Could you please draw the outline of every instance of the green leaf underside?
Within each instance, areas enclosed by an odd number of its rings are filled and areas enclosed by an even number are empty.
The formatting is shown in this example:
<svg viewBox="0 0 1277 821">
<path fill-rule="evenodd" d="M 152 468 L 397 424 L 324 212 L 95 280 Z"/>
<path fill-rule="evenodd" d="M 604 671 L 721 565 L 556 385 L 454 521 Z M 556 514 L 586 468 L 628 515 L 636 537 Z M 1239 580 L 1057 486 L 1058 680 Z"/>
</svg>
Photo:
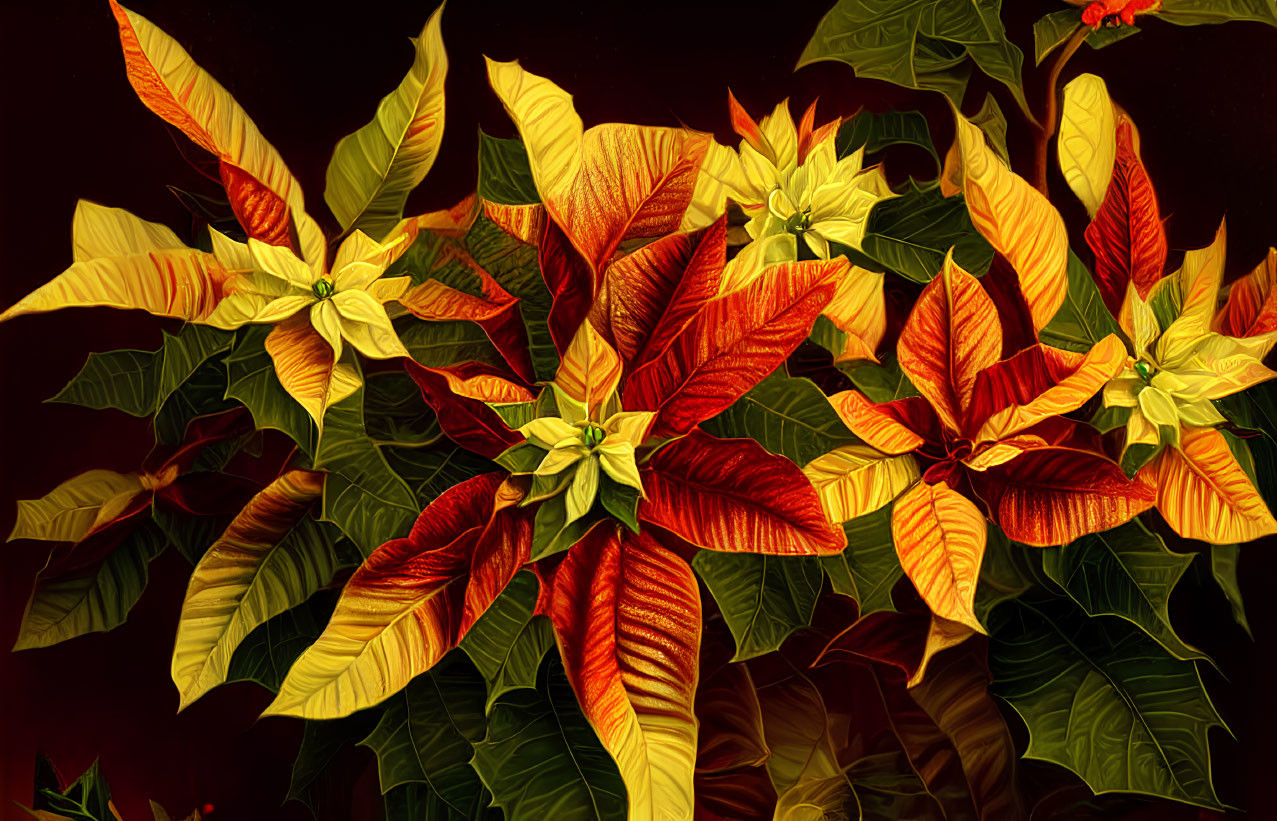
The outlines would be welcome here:
<svg viewBox="0 0 1277 821">
<path fill-rule="evenodd" d="M 536 189 L 525 147 L 519 138 L 494 138 L 479 130 L 478 193 L 482 199 L 499 204 L 520 205 L 539 203 L 540 198 Z"/>
<path fill-rule="evenodd" d="M 876 153 L 892 145 L 912 145 L 928 152 L 939 168 L 941 161 L 930 135 L 927 120 L 920 111 L 888 111 L 880 113 L 862 111 L 842 124 L 836 137 L 836 152 L 840 159 L 863 147 L 866 154 Z"/>
<path fill-rule="evenodd" d="M 1253 640 L 1253 635 L 1246 615 L 1238 578 L 1239 545 L 1212 545 L 1210 549 L 1210 565 L 1212 576 L 1224 594 L 1229 604 L 1234 619 Z"/>
<path fill-rule="evenodd" d="M 576 697 L 557 659 L 552 655 L 539 667 L 536 690 L 520 689 L 508 692 L 496 701 L 489 714 L 485 738 L 474 745 L 475 753 L 473 764 L 493 796 L 493 803 L 505 810 L 506 817 L 514 819 L 554 819 L 558 821 L 607 821 L 625 817 L 627 810 L 626 790 L 616 766 L 577 705 Z"/>
<path fill-rule="evenodd" d="M 399 693 L 386 702 L 378 725 L 360 743 L 376 752 L 382 793 L 411 782 L 425 782 L 446 806 L 468 818 L 488 803 L 477 774 L 469 764 L 474 753 L 472 744 L 482 739 L 485 731 L 483 680 L 465 654 L 452 652 L 427 672 L 416 677 Z"/>
<path fill-rule="evenodd" d="M 300 802 L 310 809 L 312 816 L 318 817 L 325 804 L 324 800 L 330 778 L 329 769 L 340 752 L 368 734 L 379 719 L 380 711 L 371 709 L 357 712 L 349 716 L 333 720 L 305 720 L 302 741 L 292 771 L 286 800 Z"/>
<path fill-rule="evenodd" d="M 880 363 L 863 361 L 843 366 L 840 369 L 864 395 L 876 404 L 919 395 L 918 391 L 901 369 L 894 354 L 883 354 Z"/>
<path fill-rule="evenodd" d="M 270 333 L 270 325 L 249 325 L 237 332 L 234 346 L 226 360 L 228 375 L 227 397 L 237 400 L 249 409 L 258 428 L 273 428 L 287 434 L 306 453 L 313 456 L 318 438 L 317 429 L 307 412 L 287 392 L 277 378 L 273 361 L 264 346 L 266 336 Z"/>
<path fill-rule="evenodd" d="M 335 598 L 329 595 L 318 594 L 262 623 L 248 634 L 235 650 L 227 669 L 226 681 L 253 681 L 273 692 L 277 692 L 292 664 L 301 653 L 317 639 L 325 627 L 335 605 Z"/>
<path fill-rule="evenodd" d="M 416 383 L 405 373 L 389 372 L 369 375 L 365 380 L 365 427 L 370 438 L 379 445 L 396 445 L 408 447 L 429 444 L 441 438 L 443 434 L 434 413 L 426 403 Z"/>
<path fill-rule="evenodd" d="M 497 465 L 454 444 L 449 440 L 441 440 L 428 446 L 418 448 L 396 447 L 385 447 L 380 450 L 391 470 L 404 481 L 413 493 L 418 508 L 422 509 L 449 488 L 475 476 L 495 470 Z"/>
<path fill-rule="evenodd" d="M 862 616 L 879 610 L 896 611 L 890 592 L 904 574 L 896 552 L 891 530 L 891 504 L 880 509 L 845 523 L 843 528 L 847 538 L 847 547 L 837 555 L 821 557 L 820 562 L 835 592 L 856 598 Z"/>
<path fill-rule="evenodd" d="M 59 790 L 56 771 L 49 760 L 42 755 L 37 757 L 35 808 L 51 812 L 74 821 L 112 821 L 117 817 L 112 811 L 110 788 L 100 769 L 99 761 L 95 760 L 83 774 L 65 790 Z"/>
<path fill-rule="evenodd" d="M 801 466 L 838 447 L 860 441 L 846 427 L 818 387 L 810 379 L 786 377 L 782 369 L 775 371 L 720 414 L 701 425 L 706 431 L 719 438 L 751 438 L 770 452 L 787 458 Z"/>
<path fill-rule="evenodd" d="M 991 691 L 1008 701 L 1026 722 L 1030 738 L 1026 757 L 1058 763 L 1078 774 L 1095 792 L 1122 791 L 1143 793 L 1212 808 L 1221 808 L 1211 785 L 1207 731 L 1214 726 L 1224 726 L 1204 689 L 1194 662 L 1177 660 L 1127 619 L 1088 616 L 1066 598 L 1034 593 L 1006 602 L 992 613 L 990 663 L 994 679 Z"/>
<path fill-rule="evenodd" d="M 1118 332 L 1118 326 L 1105 304 L 1089 271 L 1076 255 L 1070 252 L 1067 266 L 1068 289 L 1065 299 L 1055 315 L 1039 334 L 1040 341 L 1049 345 L 1077 352 L 1085 352 L 1110 334 Z"/>
<path fill-rule="evenodd" d="M 993 249 L 974 227 L 962 196 L 944 197 L 936 186 L 922 187 L 911 181 L 901 196 L 886 199 L 875 205 L 871 212 L 861 250 L 863 254 L 894 273 L 919 283 L 927 283 L 938 273 L 949 250 L 953 249 L 955 261 L 964 269 L 976 276 L 982 276 L 993 260 Z"/>
<path fill-rule="evenodd" d="M 1181 641 L 1170 623 L 1168 604 L 1173 590 L 1193 560 L 1193 554 L 1173 554 L 1160 538 L 1136 520 L 1111 530 L 1086 536 L 1067 545 L 1043 548 L 1043 566 L 1048 577 L 1061 586 L 1089 616 L 1107 615 L 1125 618 L 1138 626 L 1178 659 L 1208 659 L 1206 655 Z"/>
<path fill-rule="evenodd" d="M 535 574 L 527 569 L 518 573 L 461 640 L 459 646 L 471 659 L 488 685 L 485 709 L 490 709 L 497 699 L 512 690 L 536 687 L 536 675 L 542 660 L 555 643 L 549 620 L 533 614 L 539 591 L 539 583 Z"/>
<path fill-rule="evenodd" d="M 744 661 L 778 649 L 785 639 L 796 630 L 809 626 L 822 581 L 820 558 L 806 556 L 770 556 L 752 553 L 731 553 L 701 550 L 691 563 L 714 597 L 735 640 L 736 653 L 732 661 Z"/>
<path fill-rule="evenodd" d="M 64 576 L 38 580 L 22 622 L 14 650 L 46 647 L 87 633 L 108 631 L 123 623 L 145 589 L 150 562 L 163 551 L 166 541 L 160 530 L 147 520 L 130 532 L 102 562 Z"/>
<path fill-rule="evenodd" d="M 402 342 L 414 361 L 426 367 L 443 367 L 467 361 L 473 361 L 500 367 L 504 367 L 504 360 L 481 327 L 474 323 L 464 320 L 430 322 L 408 316 L 395 320 L 394 326 Z"/>
</svg>

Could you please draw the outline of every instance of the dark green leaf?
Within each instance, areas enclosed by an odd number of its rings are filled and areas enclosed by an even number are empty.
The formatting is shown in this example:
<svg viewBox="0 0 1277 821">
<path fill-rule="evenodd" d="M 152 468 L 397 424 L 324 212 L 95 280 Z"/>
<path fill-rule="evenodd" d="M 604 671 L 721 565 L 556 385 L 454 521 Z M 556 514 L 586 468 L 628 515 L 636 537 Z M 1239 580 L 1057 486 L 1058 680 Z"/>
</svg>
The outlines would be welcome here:
<svg viewBox="0 0 1277 821">
<path fill-rule="evenodd" d="M 443 435 L 435 415 L 425 402 L 421 390 L 410 377 L 403 373 L 388 372 L 370 375 L 365 380 L 365 426 L 371 439 L 381 445 L 417 446 L 434 442 Z"/>
<path fill-rule="evenodd" d="M 314 817 L 320 817 L 327 783 L 331 780 L 325 777 L 332 763 L 341 750 L 367 735 L 381 715 L 379 710 L 363 710 L 343 718 L 332 720 L 308 720 L 304 722 L 302 742 L 293 766 L 287 800 L 295 800 L 306 806 Z"/>
<path fill-rule="evenodd" d="M 881 356 L 881 363 L 862 361 L 840 368 L 859 390 L 875 404 L 919 395 L 916 389 L 900 367 L 893 353 Z"/>
<path fill-rule="evenodd" d="M 987 528 L 986 547 L 981 566 L 974 606 L 975 615 L 982 624 L 988 625 L 990 612 L 1004 602 L 1012 600 L 1034 587 L 1049 587 L 1051 583 L 1043 571 L 1041 549 L 1011 542 L 999 528 L 991 524 Z"/>
<path fill-rule="evenodd" d="M 928 152 L 939 166 L 941 161 L 930 136 L 927 120 L 920 111 L 889 111 L 881 113 L 861 111 L 841 125 L 836 138 L 837 157 L 842 158 L 863 147 L 866 154 L 875 153 L 891 145 L 908 144 L 921 148 Z"/>
<path fill-rule="evenodd" d="M 91 632 L 108 631 L 123 623 L 147 584 L 149 563 L 164 550 L 167 542 L 159 529 L 149 521 L 145 521 L 125 537 L 103 561 L 61 576 L 38 579 L 25 613 L 14 650 L 47 646 Z"/>
<path fill-rule="evenodd" d="M 459 645 L 475 664 L 487 683 L 487 710 L 505 693 L 520 688 L 535 688 L 537 671 L 545 655 L 556 644 L 548 619 L 533 615 L 539 591 L 539 581 L 531 570 L 523 570 L 517 574 L 466 634 Z"/>
<path fill-rule="evenodd" d="M 1210 563 L 1212 575 L 1229 603 L 1234 619 L 1253 640 L 1253 636 L 1246 615 L 1238 578 L 1238 566 L 1240 545 L 1211 545 L 1210 550 Z"/>
<path fill-rule="evenodd" d="M 50 401 L 73 404 L 96 409 L 116 408 L 135 416 L 146 416 L 156 413 L 170 396 L 209 358 L 230 348 L 232 334 L 203 325 L 187 324 L 175 336 L 164 331 L 162 347 L 156 351 L 121 350 L 104 353 L 91 353 L 83 369 Z"/>
<path fill-rule="evenodd" d="M 1020 77 L 1023 54 L 1009 41 L 999 17 L 1001 0 L 899 0 L 839 0 L 821 21 L 798 62 L 798 68 L 823 60 L 836 60 L 849 64 L 859 77 L 883 80 L 909 88 L 941 91 L 956 104 L 961 104 L 969 71 L 967 55 L 988 75 L 1004 83 L 1023 105 L 1024 98 Z"/>
<path fill-rule="evenodd" d="M 896 583 L 904 574 L 897 555 L 891 531 L 891 504 L 879 510 L 844 523 L 843 527 L 847 538 L 847 547 L 838 555 L 821 557 L 820 561 L 836 593 L 851 596 L 858 601 L 861 616 L 878 610 L 896 611 L 890 594 Z"/>
<path fill-rule="evenodd" d="M 548 327 L 548 316 L 553 300 L 540 271 L 537 248 L 511 236 L 490 220 L 480 216 L 466 236 L 467 247 L 474 259 L 508 292 L 519 299 L 519 308 L 528 337 L 529 352 L 537 380 L 552 380 L 560 361 Z"/>
<path fill-rule="evenodd" d="M 911 181 L 902 195 L 881 201 L 871 211 L 861 249 L 863 254 L 891 271 L 919 283 L 929 282 L 940 270 L 947 253 L 952 247 L 956 263 L 974 275 L 982 276 L 993 260 L 994 251 L 972 224 L 964 199 L 960 196 L 944 197 L 936 187 L 921 188 Z"/>
<path fill-rule="evenodd" d="M 464 247 L 463 240 L 430 231 L 422 230 L 405 252 L 388 267 L 383 276 L 390 278 L 408 276 L 414 286 L 433 280 L 462 293 L 478 298 L 484 298 L 481 275 L 476 270 Z"/>
<path fill-rule="evenodd" d="M 986 97 L 980 111 L 970 118 L 971 122 L 978 126 L 984 134 L 987 142 L 998 156 L 1010 167 L 1011 163 L 1007 146 L 1007 121 L 994 96 L 990 93 Z"/>
<path fill-rule="evenodd" d="M 518 689 L 499 697 L 489 714 L 486 737 L 475 745 L 474 766 L 494 796 L 494 802 L 512 819 L 554 819 L 558 821 L 609 821 L 625 817 L 627 810 L 626 790 L 616 766 L 579 709 L 575 696 L 557 659 L 552 654 L 540 667 L 536 690 Z"/>
<path fill-rule="evenodd" d="M 450 440 L 441 440 L 429 446 L 418 448 L 387 447 L 382 450 L 382 454 L 394 473 L 401 477 L 412 491 L 419 509 L 423 509 L 448 488 L 486 472 L 494 471 L 497 466 L 487 460 L 453 444 Z"/>
<path fill-rule="evenodd" d="M 277 378 L 273 361 L 263 345 L 271 327 L 263 325 L 249 325 L 237 332 L 234 346 L 226 359 L 229 383 L 225 396 L 237 400 L 247 407 L 252 414 L 257 428 L 272 428 L 281 431 L 294 440 L 305 453 L 313 456 L 319 433 L 309 415 L 287 392 Z"/>
<path fill-rule="evenodd" d="M 504 816 L 500 809 L 485 806 L 492 797 L 481 784 L 474 802 L 467 802 L 474 805 L 474 812 L 470 814 L 459 813 L 433 790 L 430 784 L 422 782 L 410 782 L 397 787 L 384 794 L 385 821 L 500 821 Z"/>
<path fill-rule="evenodd" d="M 773 556 L 751 553 L 729 553 L 701 549 L 693 559 L 692 565 L 715 599 L 735 640 L 736 652 L 733 661 L 744 661 L 778 649 L 787 637 L 796 630 L 809 626 L 822 581 L 820 559 L 812 556 Z"/>
<path fill-rule="evenodd" d="M 376 752 L 382 793 L 408 782 L 427 782 L 445 805 L 466 818 L 472 817 L 487 803 L 477 774 L 469 763 L 474 753 L 472 744 L 482 739 L 485 731 L 483 680 L 468 658 L 462 653 L 451 652 L 428 672 L 416 677 L 399 693 L 387 701 L 380 722 L 360 744 Z"/>
<path fill-rule="evenodd" d="M 548 451 L 532 442 L 526 441 L 511 446 L 496 457 L 493 461 L 512 474 L 532 474 L 542 462 Z"/>
<path fill-rule="evenodd" d="M 117 817 L 110 803 L 111 791 L 99 768 L 99 763 L 96 759 L 77 780 L 64 791 L 60 791 L 53 786 L 43 785 L 37 780 L 37 792 L 34 803 L 35 809 L 44 810 L 75 821 L 113 821 Z"/>
<path fill-rule="evenodd" d="M 164 401 L 155 414 L 154 425 L 157 442 L 174 447 L 182 442 L 188 423 L 196 417 L 230 409 L 238 405 L 226 397 L 228 385 L 227 366 L 223 357 L 214 357 L 202 365 Z M 243 442 L 235 440 L 228 440 L 220 444 L 221 450 L 227 458 Z M 223 465 L 214 461 L 208 464 L 211 469 L 220 469 Z"/>
<path fill-rule="evenodd" d="M 541 502 L 534 516 L 534 526 L 530 560 L 535 560 L 567 550 L 580 540 L 601 517 L 597 513 L 597 507 L 586 515 L 572 522 L 568 522 L 564 495 L 560 493 Z"/>
<path fill-rule="evenodd" d="M 752 438 L 770 452 L 786 457 L 800 466 L 843 445 L 855 443 L 859 441 L 847 428 L 819 388 L 810 379 L 786 377 L 782 369 L 774 372 L 716 417 L 702 424 L 706 431 L 720 438 Z"/>
<path fill-rule="evenodd" d="M 517 138 L 502 139 L 492 137 L 479 130 L 479 167 L 478 194 L 482 199 L 501 204 L 520 205 L 536 203 L 540 201 L 530 167 L 528 156 L 521 140 Z"/>
<path fill-rule="evenodd" d="M 1055 315 L 1039 334 L 1040 341 L 1051 346 L 1079 352 L 1087 352 L 1097 343 L 1110 334 L 1118 332 L 1118 326 L 1105 304 L 1088 268 L 1070 251 L 1067 271 L 1068 289 L 1065 299 Z"/>
<path fill-rule="evenodd" d="M 1186 25 L 1213 24 L 1234 21 L 1261 22 L 1277 26 L 1277 2 L 1273 0 L 1164 0 L 1157 16 L 1176 25 Z"/>
<path fill-rule="evenodd" d="M 640 499 L 640 492 L 633 487 L 615 482 L 605 473 L 601 471 L 599 477 L 598 501 L 606 512 L 634 533 L 640 532 L 637 517 L 637 509 Z"/>
<path fill-rule="evenodd" d="M 504 360 L 481 327 L 475 323 L 463 320 L 431 322 L 408 316 L 395 321 L 394 326 L 402 342 L 414 361 L 426 367 L 443 367 L 467 361 L 473 361 L 500 367 L 504 366 Z"/>
<path fill-rule="evenodd" d="M 1026 757 L 1057 763 L 1077 773 L 1094 792 L 1118 791 L 1143 793 L 1212 808 L 1221 808 L 1210 781 L 1208 729 L 1224 725 L 1204 689 L 1194 662 L 1177 660 L 1128 620 L 1109 616 L 1089 617 L 1068 598 L 1037 593 L 1025 595 L 994 610 L 990 623 L 992 691 L 1009 702 L 1026 722 L 1030 738 Z"/>
<path fill-rule="evenodd" d="M 1178 659 L 1209 659 L 1206 655 L 1182 642 L 1171 625 L 1168 610 L 1171 593 L 1193 559 L 1193 554 L 1173 554 L 1160 538 L 1136 520 L 1114 529 L 1085 536 L 1065 546 L 1043 548 L 1043 564 L 1046 575 L 1062 587 L 1089 616 L 1110 615 L 1126 618 L 1144 630 Z"/>
<path fill-rule="evenodd" d="M 316 467 L 330 472 L 325 482 L 323 500 L 323 519 L 337 524 L 365 556 L 387 541 L 407 534 L 421 509 L 413 492 L 403 478 L 393 471 L 365 428 L 363 406 L 365 389 L 361 387 L 348 398 L 330 407 L 325 414 L 325 429 L 316 458 Z"/>
<path fill-rule="evenodd" d="M 227 671 L 226 682 L 246 680 L 253 681 L 273 692 L 277 692 L 292 664 L 300 654 L 316 640 L 325 627 L 335 605 L 334 596 L 317 594 L 306 601 L 260 624 L 236 647 Z"/>
<path fill-rule="evenodd" d="M 1036 21 L 1033 28 L 1035 51 L 1035 65 L 1040 65 L 1053 50 L 1065 43 L 1076 29 L 1081 25 L 1082 8 L 1070 8 L 1049 13 Z"/>
</svg>

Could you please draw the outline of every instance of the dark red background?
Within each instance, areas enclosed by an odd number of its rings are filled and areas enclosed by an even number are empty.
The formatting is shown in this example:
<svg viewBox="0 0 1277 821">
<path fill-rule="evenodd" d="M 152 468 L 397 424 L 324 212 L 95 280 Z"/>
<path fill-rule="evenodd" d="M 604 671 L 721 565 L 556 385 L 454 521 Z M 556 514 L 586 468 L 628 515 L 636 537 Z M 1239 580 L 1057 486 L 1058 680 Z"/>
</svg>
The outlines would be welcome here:
<svg viewBox="0 0 1277 821">
<path fill-rule="evenodd" d="M 759 116 L 785 95 L 803 106 L 819 94 L 824 115 L 849 114 L 860 106 L 922 109 L 931 117 L 942 151 L 952 135 L 943 98 L 855 78 L 845 65 L 823 64 L 794 73 L 791 67 L 830 1 L 589 3 L 453 0 L 443 23 L 450 60 L 447 128 L 439 161 L 410 203 L 410 214 L 448 206 L 473 189 L 477 126 L 504 137 L 512 128 L 486 84 L 481 56 L 516 59 L 573 92 L 586 125 L 610 120 L 711 129 L 728 142 L 727 87 Z M 291 720 L 254 721 L 268 696 L 250 684 L 222 687 L 180 715 L 168 672 L 174 625 L 185 587 L 186 564 L 171 550 L 152 566 L 152 584 L 124 627 L 47 649 L 0 656 L 0 818 L 17 813 L 12 800 L 30 801 L 33 756 L 43 750 L 71 777 L 99 756 L 125 819 L 150 819 L 145 799 L 155 798 L 176 815 L 208 801 L 217 807 L 214 819 L 305 818 L 296 804 L 279 810 L 301 728 Z M 76 198 L 87 198 L 183 229 L 188 216 L 163 185 L 198 185 L 161 123 L 136 100 L 125 78 L 113 21 L 105 0 L 7 1 L 0 27 L 0 307 L 10 304 L 70 264 L 69 225 Z M 1157 186 L 1173 249 L 1205 246 L 1222 214 L 1229 216 L 1229 275 L 1253 268 L 1277 237 L 1277 72 L 1277 30 L 1250 23 L 1182 29 L 1153 21 L 1139 37 L 1098 53 L 1084 47 L 1065 74 L 1096 70 L 1142 129 L 1144 157 Z M 433 4 L 367 0 L 352 3 L 136 0 L 133 7 L 169 31 L 239 99 L 303 183 L 313 215 L 329 220 L 321 198 L 327 160 L 338 139 L 366 122 L 412 61 L 408 37 L 419 32 Z M 59 482 L 89 467 L 134 470 L 151 441 L 148 423 L 116 412 L 41 404 L 75 374 L 90 351 L 157 346 L 164 323 L 143 314 L 80 309 L 0 325 L 0 532 L 11 527 L 15 499 L 41 496 Z M 1271 774 L 1277 639 L 1277 562 L 1268 543 L 1244 549 L 1242 584 L 1258 643 L 1231 626 L 1219 601 L 1174 601 L 1175 618 L 1185 638 L 1215 653 L 1230 680 L 1206 672 L 1208 686 L 1239 740 L 1212 734 L 1220 796 L 1262 818 L 1277 817 Z M 19 541 L 0 548 L 0 645 L 11 646 L 42 545 Z M 370 752 L 362 750 L 342 760 L 357 794 L 350 817 L 376 817 L 376 787 Z M 1031 21 L 1064 5 L 1046 0 L 1006 0 L 1011 37 L 1031 54 Z M 1053 196 L 1076 232 L 1085 216 L 1053 169 Z M 1016 159 L 1029 157 L 1029 135 L 1003 94 Z M 1029 99 L 1040 106 L 1042 73 L 1028 72 Z M 976 83 L 966 110 L 975 111 L 986 83 Z"/>
</svg>

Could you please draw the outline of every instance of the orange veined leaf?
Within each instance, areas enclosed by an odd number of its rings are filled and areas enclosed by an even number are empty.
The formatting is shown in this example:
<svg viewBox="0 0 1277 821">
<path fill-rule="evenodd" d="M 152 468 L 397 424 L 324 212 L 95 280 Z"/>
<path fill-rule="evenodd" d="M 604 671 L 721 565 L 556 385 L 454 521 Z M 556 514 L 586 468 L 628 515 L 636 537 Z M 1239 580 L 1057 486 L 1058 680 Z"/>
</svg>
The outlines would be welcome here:
<svg viewBox="0 0 1277 821">
<path fill-rule="evenodd" d="M 528 561 L 532 543 L 535 508 L 517 506 L 524 496 L 523 489 L 513 480 L 508 478 L 495 490 L 493 502 L 493 515 L 477 541 L 471 563 L 458 631 L 458 639 L 462 638 L 502 592 L 518 570 Z"/>
<path fill-rule="evenodd" d="M 975 437 L 976 442 L 995 441 L 1021 432 L 1046 419 L 1078 409 L 1124 369 L 1129 359 L 1125 346 L 1116 335 L 1110 334 L 1084 354 L 1054 348 L 1039 344 L 984 370 L 977 380 L 971 420 L 980 425 Z"/>
<path fill-rule="evenodd" d="M 545 222 L 548 217 L 544 205 L 538 203 L 526 205 L 512 205 L 495 203 L 484 200 L 482 204 L 482 211 L 485 217 L 497 224 L 505 232 L 525 243 L 532 245 L 538 245 L 545 229 Z"/>
<path fill-rule="evenodd" d="M 1179 446 L 1167 448 L 1139 472 L 1136 480 L 1156 491 L 1158 512 L 1179 535 L 1216 544 L 1228 544 L 1251 541 L 1277 532 L 1277 523 L 1267 505 L 1238 462 L 1222 433 L 1214 429 L 1187 427 L 1181 429 Z"/>
<path fill-rule="evenodd" d="M 750 439 L 720 440 L 695 430 L 687 436 L 659 450 L 640 474 L 647 498 L 639 504 L 638 519 L 665 528 L 695 546 L 712 550 L 750 552 L 777 555 L 821 555 L 839 552 L 847 544 L 842 529 L 831 525 L 824 515 L 818 495 L 799 468 L 785 458 L 767 452 Z"/>
<path fill-rule="evenodd" d="M 846 390 L 829 397 L 829 402 L 850 430 L 874 448 L 884 453 L 896 455 L 911 452 L 924 443 L 925 439 L 889 411 L 895 403 L 875 404 L 857 390 Z"/>
<path fill-rule="evenodd" d="M 998 253 L 1008 260 L 1019 276 L 1020 288 L 1030 309 L 1034 328 L 1038 331 L 1050 321 L 1064 300 L 1067 290 L 1068 239 L 1063 220 L 1047 199 L 1024 180 L 1010 170 L 985 142 L 983 132 L 955 110 L 957 139 L 946 159 L 945 178 L 960 183 L 973 224 Z"/>
<path fill-rule="evenodd" d="M 596 283 L 622 241 L 633 238 L 662 236 L 677 231 L 692 200 L 700 167 L 712 138 L 706 134 L 679 129 L 607 123 L 585 130 L 568 94 L 549 80 L 524 71 L 517 62 L 487 61 L 489 82 L 517 126 L 527 148 L 533 178 L 548 211 L 589 265 Z"/>
<path fill-rule="evenodd" d="M 619 768 L 629 799 L 630 820 L 691 819 L 694 801 L 693 779 L 697 750 L 697 720 L 694 713 L 701 626 L 700 594 L 696 579 L 687 563 L 646 534 L 618 538 L 615 528 L 597 528 L 571 550 L 556 573 L 550 612 L 565 669 L 584 713 Z"/>
<path fill-rule="evenodd" d="M 838 289 L 822 314 L 847 336 L 844 350 L 835 355 L 835 363 L 865 360 L 877 361 L 876 351 L 885 334 L 887 323 L 886 305 L 883 287 L 885 276 L 853 265 L 839 282 Z"/>
<path fill-rule="evenodd" d="M 932 613 L 921 659 L 918 666 L 907 682 L 907 686 L 912 688 L 924 683 L 932 658 L 940 652 L 956 646 L 974 635 L 975 631 L 967 625 L 938 616 Z"/>
<path fill-rule="evenodd" d="M 280 542 L 322 495 L 325 474 L 307 470 L 292 470 L 277 478 L 250 501 L 202 557 L 192 573 L 179 620 L 170 674 L 181 696 L 180 711 L 212 688 L 224 682 L 234 650 L 257 626 L 306 598 L 330 581 L 337 568 L 330 552 L 309 549 L 304 556 Z"/>
<path fill-rule="evenodd" d="M 915 458 L 909 454 L 895 456 L 887 455 L 865 445 L 847 445 L 816 458 L 803 467 L 803 472 L 817 492 L 827 516 L 833 523 L 843 523 L 872 512 L 891 502 L 921 477 Z"/>
<path fill-rule="evenodd" d="M 946 257 L 942 270 L 925 288 L 915 304 L 901 333 L 897 349 L 901 368 L 951 431 L 962 432 L 979 373 L 998 361 L 1002 346 L 1001 328 L 996 307 L 976 278 L 954 263 L 951 251 Z"/>
<path fill-rule="evenodd" d="M 429 669 L 460 640 L 467 577 L 481 540 L 491 532 L 495 496 L 504 478 L 499 472 L 472 478 L 444 492 L 422 512 L 409 536 L 388 542 L 375 550 L 351 576 L 323 633 L 293 664 L 275 699 L 262 715 L 288 715 L 310 718 L 337 718 L 379 703 L 403 688 L 415 676 Z"/>
<path fill-rule="evenodd" d="M 338 142 L 328 167 L 324 197 L 343 230 L 359 229 L 378 240 L 399 223 L 408 194 L 422 181 L 435 161 L 444 130 L 445 83 L 448 61 L 441 34 L 441 19 L 444 6 L 442 2 L 430 17 L 419 36 L 413 39 L 415 55 L 411 69 L 397 88 L 381 100 L 373 120 Z"/>
<path fill-rule="evenodd" d="M 1270 248 L 1264 260 L 1252 271 L 1232 284 L 1225 304 L 1216 315 L 1213 326 L 1214 330 L 1225 335 L 1241 338 L 1256 336 L 1277 330 L 1277 286 L 1277 252 L 1277 248 Z"/>
<path fill-rule="evenodd" d="M 622 375 L 622 362 L 616 352 L 598 332 L 591 321 L 587 319 L 581 324 L 564 354 L 555 375 L 554 384 L 565 394 L 585 408 L 590 418 L 595 418 L 599 409 L 616 391 Z"/>
<path fill-rule="evenodd" d="M 312 327 L 309 316 L 303 311 L 274 326 L 266 338 L 265 347 L 275 366 L 275 373 L 282 386 L 308 413 L 322 432 L 323 418 L 327 408 L 353 394 L 363 384 L 357 370 L 350 364 L 335 360 L 333 347 L 318 330 Z"/>
<path fill-rule="evenodd" d="M 249 236 L 274 245 L 292 245 L 292 234 L 297 234 L 297 253 L 312 265 L 324 266 L 325 240 L 317 224 L 305 213 L 302 189 L 281 158 L 228 91 L 199 66 L 177 42 L 145 18 L 110 0 L 119 31 L 129 80 L 142 103 L 219 160 L 222 180 L 236 217 Z"/>
<path fill-rule="evenodd" d="M 1035 447 L 1026 441 L 1021 455 L 999 464 L 968 473 L 977 494 L 987 504 L 990 516 L 1012 540 L 1035 546 L 1048 546 L 1068 543 L 1084 535 L 1110 529 L 1126 522 L 1153 505 L 1153 490 L 1130 480 L 1113 461 L 1096 452 L 1068 446 L 1048 445 Z"/>
<path fill-rule="evenodd" d="M 629 375 L 624 392 L 624 406 L 630 410 L 658 410 L 654 435 L 681 435 L 729 406 L 775 369 L 808 335 L 816 317 L 832 298 L 838 278 L 849 264 L 841 258 L 829 261 L 794 262 L 775 266 L 750 285 L 709 300 L 671 340 L 665 350 Z"/>
<path fill-rule="evenodd" d="M 522 434 L 510 429 L 488 402 L 487 396 L 518 395 L 516 386 L 497 375 L 494 369 L 474 363 L 466 363 L 448 368 L 426 368 L 410 361 L 407 365 L 407 372 L 421 390 L 426 403 L 433 409 L 444 432 L 452 441 L 485 458 L 494 458 L 510 446 L 524 441 Z"/>
<path fill-rule="evenodd" d="M 892 535 L 902 567 L 933 614 L 983 633 L 983 629 L 974 613 L 974 597 L 987 538 L 987 524 L 984 517 L 974 504 L 943 482 L 934 485 L 920 482 L 895 502 L 892 513 Z"/>
</svg>

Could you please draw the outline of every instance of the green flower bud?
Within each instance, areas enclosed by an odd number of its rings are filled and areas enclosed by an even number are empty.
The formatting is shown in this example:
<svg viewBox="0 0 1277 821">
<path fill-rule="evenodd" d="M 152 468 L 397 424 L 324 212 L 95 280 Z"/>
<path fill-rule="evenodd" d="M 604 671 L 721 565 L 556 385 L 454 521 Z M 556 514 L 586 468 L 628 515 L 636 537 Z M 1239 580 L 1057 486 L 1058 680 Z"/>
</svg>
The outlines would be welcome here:
<svg viewBox="0 0 1277 821">
<path fill-rule="evenodd" d="M 321 300 L 330 298 L 335 293 L 335 287 L 333 281 L 327 277 L 323 277 L 314 283 L 313 287 L 313 291 L 316 297 Z"/>
</svg>

